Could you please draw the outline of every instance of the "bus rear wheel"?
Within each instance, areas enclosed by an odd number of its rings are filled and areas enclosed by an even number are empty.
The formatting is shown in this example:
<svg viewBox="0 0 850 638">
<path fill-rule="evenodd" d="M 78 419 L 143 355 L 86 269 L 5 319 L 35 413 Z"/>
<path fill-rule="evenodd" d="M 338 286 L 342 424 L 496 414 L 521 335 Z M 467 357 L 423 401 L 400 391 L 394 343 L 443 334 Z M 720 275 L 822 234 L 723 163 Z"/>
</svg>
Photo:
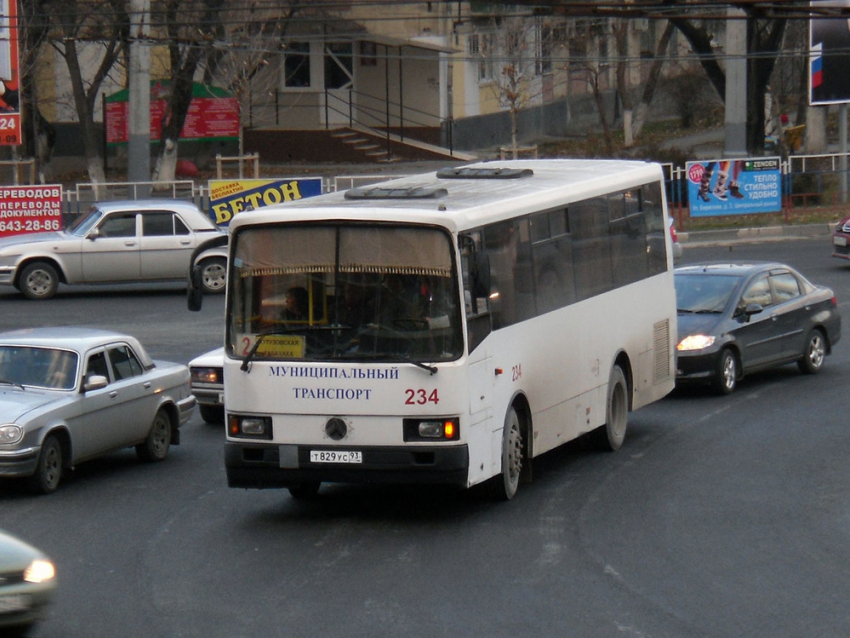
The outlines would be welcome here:
<svg viewBox="0 0 850 638">
<path fill-rule="evenodd" d="M 620 366 L 613 366 L 609 380 L 606 407 L 606 423 L 594 432 L 595 441 L 602 450 L 613 451 L 619 450 L 624 441 L 627 429 L 629 408 L 628 393 L 628 385 L 624 374 Z"/>
<path fill-rule="evenodd" d="M 498 500 L 505 501 L 510 500 L 517 493 L 523 464 L 523 455 L 522 434 L 520 420 L 515 408 L 511 406 L 506 415 L 503 433 L 501 467 L 501 473 L 491 479 L 490 486 L 493 497 Z"/>
</svg>

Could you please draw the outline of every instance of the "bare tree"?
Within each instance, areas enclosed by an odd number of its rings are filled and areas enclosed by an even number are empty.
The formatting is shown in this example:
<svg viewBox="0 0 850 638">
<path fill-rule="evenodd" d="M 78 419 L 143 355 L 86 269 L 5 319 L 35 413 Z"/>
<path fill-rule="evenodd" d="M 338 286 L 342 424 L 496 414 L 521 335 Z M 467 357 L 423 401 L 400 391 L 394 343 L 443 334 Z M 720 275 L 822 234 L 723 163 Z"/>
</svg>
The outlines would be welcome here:
<svg viewBox="0 0 850 638">
<path fill-rule="evenodd" d="M 94 120 L 100 90 L 114 68 L 121 62 L 129 32 L 129 18 L 123 0 L 48 0 L 44 3 L 37 0 L 22 0 L 27 6 L 24 13 L 39 12 L 49 24 L 49 43 L 64 60 L 68 69 L 74 105 L 80 124 L 87 169 L 91 181 L 96 183 L 105 181 L 104 165 L 100 139 L 100 126 Z M 86 55 L 85 67 L 80 59 L 84 50 Z"/>
<path fill-rule="evenodd" d="M 761 19 L 759 3 L 739 3 L 746 14 L 747 30 L 747 120 L 746 124 L 747 150 L 751 155 L 762 155 L 764 151 L 765 107 L 765 94 L 775 63 L 778 58 L 786 27 L 786 19 Z M 675 17 L 670 20 L 689 42 L 705 72 L 721 99 L 725 101 L 726 93 L 726 75 L 720 63 L 721 52 L 717 51 L 712 42 L 713 35 L 707 22 Z"/>
<path fill-rule="evenodd" d="M 518 116 L 520 111 L 539 100 L 542 91 L 539 70 L 540 61 L 536 53 L 541 45 L 540 38 L 544 37 L 537 20 L 529 16 L 493 17 L 487 30 L 489 49 L 481 51 L 482 57 L 488 57 L 493 66 L 491 90 L 500 107 L 508 111 L 510 120 L 512 156 L 515 160 L 518 155 Z"/>
<path fill-rule="evenodd" d="M 36 63 L 43 47 L 47 44 L 50 30 L 49 21 L 41 1 L 25 1 L 21 5 L 21 12 L 19 22 L 23 36 L 21 44 L 20 66 L 22 106 L 22 125 L 27 156 L 35 158 L 40 182 L 44 184 L 55 140 L 55 129 L 42 114 L 37 96 L 35 77 Z"/>
<path fill-rule="evenodd" d="M 654 57 L 650 67 L 647 79 L 644 85 L 640 101 L 637 107 L 633 121 L 632 132 L 633 138 L 638 138 L 641 134 L 644 125 L 656 90 L 658 86 L 665 57 L 674 29 L 673 25 L 668 22 L 656 45 Z"/>
</svg>

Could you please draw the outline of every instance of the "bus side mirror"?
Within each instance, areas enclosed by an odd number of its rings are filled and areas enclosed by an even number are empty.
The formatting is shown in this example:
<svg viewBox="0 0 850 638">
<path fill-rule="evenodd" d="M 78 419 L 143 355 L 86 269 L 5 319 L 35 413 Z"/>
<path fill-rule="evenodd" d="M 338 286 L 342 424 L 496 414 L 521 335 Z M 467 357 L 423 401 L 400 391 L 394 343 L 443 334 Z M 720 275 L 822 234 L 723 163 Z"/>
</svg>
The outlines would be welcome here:
<svg viewBox="0 0 850 638">
<path fill-rule="evenodd" d="M 189 284 L 187 291 L 187 306 L 190 311 L 200 311 L 202 307 L 203 294 L 202 283 L 202 271 L 200 265 L 194 265 L 190 271 Z"/>
<path fill-rule="evenodd" d="M 476 252 L 473 256 L 473 260 L 471 276 L 472 282 L 472 290 L 474 297 L 478 298 L 485 297 L 489 297 L 491 288 L 490 266 L 489 255 L 483 252 Z"/>
</svg>

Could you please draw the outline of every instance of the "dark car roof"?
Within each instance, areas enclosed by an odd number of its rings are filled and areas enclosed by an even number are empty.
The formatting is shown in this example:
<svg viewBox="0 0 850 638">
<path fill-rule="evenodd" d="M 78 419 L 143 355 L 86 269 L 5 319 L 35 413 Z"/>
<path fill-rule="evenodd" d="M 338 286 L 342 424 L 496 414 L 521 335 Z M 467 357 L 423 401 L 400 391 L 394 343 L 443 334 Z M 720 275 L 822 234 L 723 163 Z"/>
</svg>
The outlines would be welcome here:
<svg viewBox="0 0 850 638">
<path fill-rule="evenodd" d="M 776 269 L 781 269 L 790 270 L 790 266 L 777 262 L 705 262 L 703 263 L 691 264 L 678 267 L 674 270 L 676 274 L 686 274 L 705 273 L 710 274 L 743 276 L 753 272 Z"/>
</svg>

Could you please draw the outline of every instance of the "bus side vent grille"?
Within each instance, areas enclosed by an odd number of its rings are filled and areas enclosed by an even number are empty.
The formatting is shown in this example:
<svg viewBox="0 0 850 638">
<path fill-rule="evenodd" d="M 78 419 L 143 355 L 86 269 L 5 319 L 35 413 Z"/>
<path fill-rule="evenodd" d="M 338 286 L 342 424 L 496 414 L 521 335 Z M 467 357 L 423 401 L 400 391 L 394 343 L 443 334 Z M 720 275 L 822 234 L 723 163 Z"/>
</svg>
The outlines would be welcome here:
<svg viewBox="0 0 850 638">
<path fill-rule="evenodd" d="M 457 167 L 455 168 L 444 168 L 439 170 L 436 175 L 439 179 L 514 179 L 525 178 L 533 176 L 533 170 L 527 168 L 523 169 L 509 168 L 483 168 Z"/>
<path fill-rule="evenodd" d="M 369 186 L 348 189 L 343 196 L 347 199 L 368 200 L 375 199 L 436 199 L 448 196 L 447 190 L 443 188 L 424 187 L 402 188 L 393 188 Z"/>
<path fill-rule="evenodd" d="M 669 378 L 671 373 L 670 366 L 669 342 L 670 336 L 669 321 L 665 320 L 654 325 L 653 347 L 654 351 L 654 381 L 657 382 L 665 380 Z"/>
</svg>

